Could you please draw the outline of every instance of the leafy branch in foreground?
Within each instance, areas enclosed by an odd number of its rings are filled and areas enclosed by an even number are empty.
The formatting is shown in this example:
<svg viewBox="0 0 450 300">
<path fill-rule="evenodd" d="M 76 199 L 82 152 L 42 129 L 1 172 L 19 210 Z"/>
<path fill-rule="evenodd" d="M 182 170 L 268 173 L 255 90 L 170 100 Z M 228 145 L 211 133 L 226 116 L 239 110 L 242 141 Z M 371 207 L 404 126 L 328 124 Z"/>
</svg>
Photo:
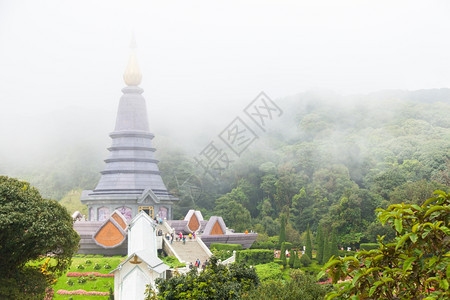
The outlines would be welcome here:
<svg viewBox="0 0 450 300">
<path fill-rule="evenodd" d="M 402 203 L 389 206 L 386 210 L 378 209 L 378 218 L 382 224 L 387 223 L 395 229 L 396 237 L 393 243 L 383 243 L 384 236 L 378 238 L 379 249 L 358 252 L 354 257 L 337 258 L 332 257 L 318 276 L 321 277 L 327 269 L 329 274 L 336 289 L 327 294 L 327 299 L 448 299 L 450 295 L 448 278 L 450 277 L 449 226 L 450 195 L 440 191 L 435 191 L 435 197 L 428 199 L 421 207 L 415 204 L 409 205 Z"/>
</svg>

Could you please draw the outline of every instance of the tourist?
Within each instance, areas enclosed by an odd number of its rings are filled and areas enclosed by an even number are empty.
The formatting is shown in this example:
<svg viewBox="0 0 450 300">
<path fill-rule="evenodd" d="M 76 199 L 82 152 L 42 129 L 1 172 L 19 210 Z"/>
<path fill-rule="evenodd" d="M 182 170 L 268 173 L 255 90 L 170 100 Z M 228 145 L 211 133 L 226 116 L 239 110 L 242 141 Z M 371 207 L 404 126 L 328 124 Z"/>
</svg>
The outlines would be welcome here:
<svg viewBox="0 0 450 300">
<path fill-rule="evenodd" d="M 196 236 L 195 232 L 193 232 L 193 233 L 193 237 L 195 240 Z"/>
<path fill-rule="evenodd" d="M 172 231 L 171 236 L 170 244 L 171 243 L 172 245 L 174 237 L 174 233 Z"/>
<path fill-rule="evenodd" d="M 189 269 L 193 269 L 193 265 L 192 262 L 190 262 L 189 267 Z"/>
<path fill-rule="evenodd" d="M 189 233 L 189 240 L 192 240 L 192 235 L 193 234 Z"/>
<path fill-rule="evenodd" d="M 187 243 L 186 242 L 186 238 L 183 234 L 182 241 L 183 239 L 183 244 Z"/>
<path fill-rule="evenodd" d="M 201 263 L 199 259 L 197 258 L 196 262 L 196 266 L 199 267 L 200 267 Z"/>
</svg>

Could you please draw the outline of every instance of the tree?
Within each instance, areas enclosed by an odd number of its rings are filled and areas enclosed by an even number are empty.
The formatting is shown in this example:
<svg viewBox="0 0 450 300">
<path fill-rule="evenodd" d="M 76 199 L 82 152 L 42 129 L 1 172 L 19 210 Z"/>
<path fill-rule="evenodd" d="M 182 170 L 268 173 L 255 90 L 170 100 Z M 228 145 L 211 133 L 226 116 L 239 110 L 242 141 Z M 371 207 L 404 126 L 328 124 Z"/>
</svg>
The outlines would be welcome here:
<svg viewBox="0 0 450 300">
<path fill-rule="evenodd" d="M 205 270 L 199 273 L 194 269 L 186 274 L 173 277 L 167 280 L 159 278 L 155 281 L 158 291 L 158 299 L 174 300 L 175 299 L 240 299 L 243 294 L 252 290 L 258 286 L 259 282 L 255 269 L 242 264 L 233 264 L 228 267 L 217 262 L 217 258 L 213 256 L 210 260 L 210 263 Z"/>
<path fill-rule="evenodd" d="M 317 245 L 317 251 L 316 258 L 320 265 L 321 264 L 323 263 L 323 245 L 324 239 L 322 226 L 319 223 L 318 230 L 316 239 Z"/>
<path fill-rule="evenodd" d="M 249 211 L 240 203 L 235 200 L 240 196 L 246 199 L 246 197 L 241 190 L 236 192 L 234 188 L 233 192 L 227 194 L 217 199 L 215 211 L 217 215 L 222 216 L 227 226 L 234 229 L 238 232 L 244 232 L 250 226 L 251 216 Z"/>
<path fill-rule="evenodd" d="M 281 215 L 280 226 L 279 243 L 280 245 L 286 241 L 286 218 L 284 214 Z"/>
<path fill-rule="evenodd" d="M 66 209 L 53 200 L 42 199 L 37 189 L 31 187 L 29 183 L 4 176 L 0 176 L 0 260 L 2 264 L 0 271 L 0 298 L 19 299 L 42 298 L 46 288 L 53 280 L 59 276 L 70 266 L 72 257 L 78 249 L 79 236 L 73 229 L 73 221 Z M 51 256 L 53 260 L 40 258 L 43 256 Z"/>
<path fill-rule="evenodd" d="M 307 228 L 306 243 L 306 249 L 305 253 L 311 258 L 312 258 L 312 246 L 311 235 L 309 225 L 309 223 Z"/>
<path fill-rule="evenodd" d="M 358 252 L 354 257 L 336 258 L 330 261 L 324 266 L 335 285 L 335 289 L 327 295 L 327 299 L 347 299 L 353 297 L 360 299 L 448 299 L 450 295 L 448 278 L 450 274 L 450 258 L 449 253 L 450 245 L 449 212 L 450 194 L 440 191 L 436 191 L 435 196 L 425 201 L 423 205 L 401 203 L 389 206 L 386 210 L 378 209 L 378 218 L 382 224 L 387 223 L 395 229 L 396 237 L 393 243 L 384 243 L 384 236 L 378 238 L 379 249 Z M 335 284 L 340 280 L 343 280 L 340 284 Z M 323 270 L 318 276 L 324 275 Z"/>
<path fill-rule="evenodd" d="M 280 254 L 280 258 L 282 262 L 282 265 L 285 266 L 286 266 L 287 263 L 286 258 L 286 245 L 284 241 L 281 245 Z"/>
<path fill-rule="evenodd" d="M 243 295 L 242 299 L 247 299 L 270 300 L 274 299 L 285 300 L 299 300 L 297 299 L 308 300 L 323 299 L 328 287 L 324 285 L 317 284 L 313 277 L 305 274 L 300 270 L 293 270 L 290 274 L 291 280 L 285 280 L 281 281 L 275 280 L 269 280 L 262 283 L 257 289 L 252 291 L 247 294 Z"/>
<path fill-rule="evenodd" d="M 330 256 L 334 256 L 337 257 L 338 255 L 338 251 L 337 238 L 336 231 L 334 228 L 332 231 L 330 245 Z"/>
<path fill-rule="evenodd" d="M 298 258 L 298 253 L 296 250 L 295 255 L 294 265 L 293 268 L 295 269 L 299 269 L 301 266 L 301 262 L 299 256 Z"/>
<path fill-rule="evenodd" d="M 330 259 L 331 255 L 331 250 L 328 235 L 328 234 L 325 230 L 324 234 L 323 249 L 323 263 L 325 263 Z"/>
</svg>

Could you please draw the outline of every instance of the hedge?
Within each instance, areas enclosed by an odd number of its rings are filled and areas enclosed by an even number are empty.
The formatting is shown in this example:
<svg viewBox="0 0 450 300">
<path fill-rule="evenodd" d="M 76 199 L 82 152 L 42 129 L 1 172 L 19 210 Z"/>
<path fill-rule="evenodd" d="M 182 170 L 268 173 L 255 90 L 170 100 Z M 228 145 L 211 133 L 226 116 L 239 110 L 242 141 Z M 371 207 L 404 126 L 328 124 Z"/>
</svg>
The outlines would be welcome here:
<svg viewBox="0 0 450 300">
<path fill-rule="evenodd" d="M 360 249 L 363 250 L 367 250 L 367 251 L 375 249 L 378 249 L 379 247 L 378 243 L 361 243 L 360 245 Z"/>
<path fill-rule="evenodd" d="M 274 260 L 274 252 L 271 250 L 257 249 L 255 250 L 245 250 L 237 251 L 236 256 L 236 262 L 241 263 L 246 263 L 251 265 L 264 264 L 271 262 Z"/>
<path fill-rule="evenodd" d="M 229 251 L 235 251 L 242 250 L 243 248 L 241 244 L 232 244 L 216 243 L 212 243 L 210 246 L 211 250 L 214 249 L 215 249 L 218 251 L 222 250 Z"/>
<path fill-rule="evenodd" d="M 253 249 L 274 249 L 278 246 L 276 244 L 271 241 L 265 241 L 263 242 L 254 242 L 251 246 L 250 248 Z"/>
</svg>

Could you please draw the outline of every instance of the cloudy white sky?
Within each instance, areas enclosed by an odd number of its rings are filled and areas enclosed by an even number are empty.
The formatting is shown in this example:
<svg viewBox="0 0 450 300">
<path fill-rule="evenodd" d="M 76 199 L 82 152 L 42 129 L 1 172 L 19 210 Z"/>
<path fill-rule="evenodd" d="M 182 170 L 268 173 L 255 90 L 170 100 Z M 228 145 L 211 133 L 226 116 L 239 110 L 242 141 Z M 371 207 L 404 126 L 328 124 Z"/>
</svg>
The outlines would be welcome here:
<svg viewBox="0 0 450 300">
<path fill-rule="evenodd" d="M 128 48 L 132 32 L 135 32 L 140 63 L 152 130 L 169 135 L 175 130 L 186 136 L 212 125 L 219 115 L 230 119 L 262 90 L 275 99 L 314 88 L 329 89 L 345 94 L 366 93 L 383 89 L 406 89 L 441 88 L 450 86 L 450 0 L 398 1 L 331 0 L 327 1 L 244 1 L 123 1 L 0 0 L 0 126 L 1 148 L 10 148 L 12 143 L 28 146 L 53 132 L 55 124 L 46 122 L 46 116 L 62 115 L 67 122 L 58 122 L 58 130 L 76 131 L 78 127 L 87 130 L 84 119 L 68 122 L 67 111 L 86 112 L 86 118 L 98 117 L 97 127 L 113 131 L 115 114 L 123 83 L 122 77 L 128 58 Z"/>
</svg>

